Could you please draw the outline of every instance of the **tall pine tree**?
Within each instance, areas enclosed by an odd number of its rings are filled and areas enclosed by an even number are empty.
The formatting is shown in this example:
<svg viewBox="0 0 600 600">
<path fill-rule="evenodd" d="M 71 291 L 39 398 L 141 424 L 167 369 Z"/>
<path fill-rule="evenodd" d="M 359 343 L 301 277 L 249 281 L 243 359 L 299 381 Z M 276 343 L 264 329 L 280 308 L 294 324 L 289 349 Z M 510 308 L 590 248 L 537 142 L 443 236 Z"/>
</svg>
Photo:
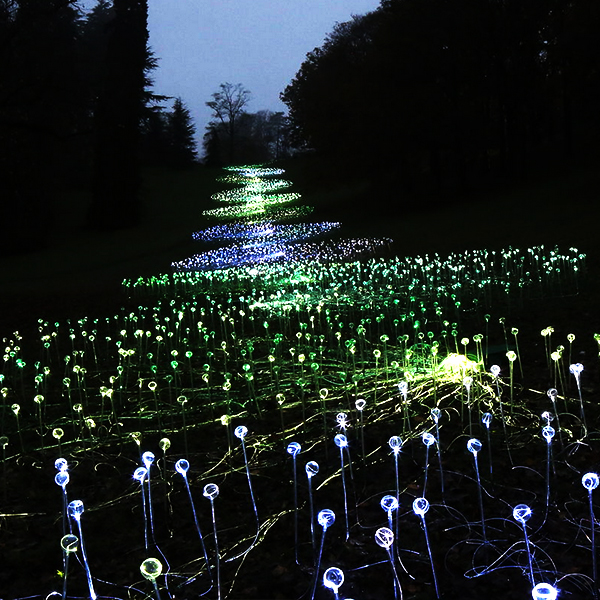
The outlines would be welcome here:
<svg viewBox="0 0 600 600">
<path fill-rule="evenodd" d="M 196 134 L 195 129 L 190 112 L 180 98 L 176 98 L 174 102 L 172 112 L 169 112 L 167 130 L 169 149 L 169 161 L 171 165 L 180 168 L 190 167 L 197 160 L 197 143 L 195 138 Z"/>
</svg>

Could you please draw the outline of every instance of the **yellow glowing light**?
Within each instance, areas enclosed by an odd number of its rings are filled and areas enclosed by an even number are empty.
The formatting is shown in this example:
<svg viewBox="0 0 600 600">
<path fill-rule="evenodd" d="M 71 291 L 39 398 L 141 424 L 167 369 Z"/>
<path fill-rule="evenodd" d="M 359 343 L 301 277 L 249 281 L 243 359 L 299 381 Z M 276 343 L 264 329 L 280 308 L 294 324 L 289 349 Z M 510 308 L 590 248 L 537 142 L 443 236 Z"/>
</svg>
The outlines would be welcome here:
<svg viewBox="0 0 600 600">
<path fill-rule="evenodd" d="M 470 373 L 478 371 L 480 367 L 479 363 L 470 359 L 464 355 L 455 353 L 451 353 L 443 360 L 442 360 L 437 369 L 437 372 L 444 377 L 459 381 L 464 377 L 466 373 Z"/>
</svg>

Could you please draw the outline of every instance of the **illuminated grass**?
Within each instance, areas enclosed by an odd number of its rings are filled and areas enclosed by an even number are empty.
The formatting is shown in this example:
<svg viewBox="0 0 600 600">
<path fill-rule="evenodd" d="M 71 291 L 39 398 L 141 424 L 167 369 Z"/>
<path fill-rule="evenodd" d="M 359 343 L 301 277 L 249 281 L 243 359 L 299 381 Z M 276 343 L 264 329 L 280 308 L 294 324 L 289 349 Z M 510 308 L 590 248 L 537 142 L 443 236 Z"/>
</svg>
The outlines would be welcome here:
<svg viewBox="0 0 600 600">
<path fill-rule="evenodd" d="M 285 225 L 277 224 L 271 221 L 257 221 L 259 222 L 237 223 L 215 226 L 192 234 L 194 240 L 209 242 L 219 241 L 224 242 L 239 241 L 244 243 L 251 242 L 261 243 L 284 242 L 288 243 L 323 235 L 340 227 L 340 223 L 331 222 L 315 223 L 303 223 L 292 225 Z"/>
<path fill-rule="evenodd" d="M 292 488 L 287 443 L 300 440 L 302 462 L 317 459 L 321 467 L 313 482 L 316 502 L 340 502 L 342 472 L 332 439 L 343 429 L 348 441 L 347 462 L 349 544 L 332 526 L 324 561 L 345 560 L 345 596 L 388 582 L 373 535 L 385 520 L 378 503 L 395 485 L 389 436 L 401 436 L 399 495 L 404 510 L 420 494 L 424 470 L 429 472 L 427 524 L 442 594 L 462 578 L 505 584 L 507 573 L 529 585 L 523 574 L 522 531 L 511 523 L 512 500 L 532 505 L 539 528 L 532 537 L 534 575 L 547 577 L 572 594 L 591 592 L 588 495 L 578 482 L 598 450 L 597 403 L 586 391 L 551 394 L 512 372 L 506 360 L 491 374 L 487 347 L 505 339 L 500 355 L 510 352 L 503 309 L 538 298 L 575 293 L 586 256 L 573 249 L 532 249 L 354 260 L 357 253 L 379 250 L 386 240 L 334 240 L 321 244 L 285 244 L 284 227 L 280 241 L 253 246 L 254 257 L 232 255 L 237 266 L 221 270 L 187 271 L 123 282 L 132 303 L 115 314 L 38 324 L 38 339 L 24 340 L 16 332 L 5 340 L 0 385 L 3 399 L 2 444 L 8 526 L 0 531 L 7 561 L 34 532 L 36 519 L 43 519 L 44 536 L 55 537 L 56 559 L 39 566 L 27 589 L 9 597 L 46 596 L 63 586 L 51 576 L 61 565 L 61 489 L 51 490 L 54 459 L 62 454 L 72 466 L 70 487 L 86 493 L 86 542 L 99 596 L 121 599 L 157 595 L 187 598 L 215 594 L 206 562 L 220 567 L 224 595 L 241 598 L 255 581 L 263 581 L 273 533 L 280 535 L 277 562 L 305 590 L 312 589 L 312 574 L 293 564 L 295 552 L 305 565 L 314 559 L 306 514 L 306 485 L 300 487 L 300 543 L 295 549 L 291 524 Z M 482 469 L 487 540 L 481 540 L 478 515 L 465 500 L 476 491 L 465 443 L 473 423 L 486 440 L 482 415 L 491 414 L 495 458 L 504 470 Z M 146 488 L 154 497 L 155 548 L 163 554 L 163 573 L 148 585 L 137 573 L 146 553 L 139 485 L 131 477 L 147 449 L 158 455 Z M 405 511 L 399 518 L 395 546 L 413 577 L 411 587 L 431 596 L 432 572 L 423 567 L 424 546 L 419 521 Z M 532 448 L 539 442 L 545 457 L 546 443 L 540 436 L 540 409 L 561 412 L 554 461 L 560 486 L 552 485 L 549 502 L 543 468 L 531 462 Z M 538 348 L 544 374 L 552 381 L 564 368 L 559 345 L 565 334 L 547 327 Z M 442 459 L 424 464 L 422 436 L 433 430 L 432 409 L 436 409 L 436 445 L 442 448 L 447 495 L 439 487 Z M 190 511 L 190 497 L 197 498 L 198 519 L 218 533 L 219 555 L 211 544 L 203 553 Z M 105 574 L 112 566 L 93 555 L 100 545 L 114 552 L 120 568 L 117 575 Z M 70 568 L 69 594 L 86 595 L 85 575 Z M 189 490 L 174 477 L 174 466 L 182 456 L 189 462 Z M 234 432 L 241 425 L 248 428 L 248 454 L 235 443 Z M 219 495 L 200 508 L 201 490 L 216 483 Z M 299 597 L 296 586 L 273 581 L 272 588 L 290 597 Z M 276 264 L 261 264 L 270 253 L 280 251 L 290 258 Z M 12 489 L 36 491 L 38 484 L 44 489 L 40 496 L 13 497 Z M 586 340 L 568 336 L 568 352 L 576 353 Z M 262 494 L 246 496 L 250 471 Z M 566 547 L 580 568 L 577 574 L 563 560 Z M 248 223 L 211 233 L 247 231 Z M 257 167 L 233 174 L 258 178 Z M 589 430 L 582 427 L 580 412 L 585 404 Z M 95 524 L 96 540 L 90 540 L 88 524 Z M 534 369 L 525 363 L 525 376 Z"/>
</svg>

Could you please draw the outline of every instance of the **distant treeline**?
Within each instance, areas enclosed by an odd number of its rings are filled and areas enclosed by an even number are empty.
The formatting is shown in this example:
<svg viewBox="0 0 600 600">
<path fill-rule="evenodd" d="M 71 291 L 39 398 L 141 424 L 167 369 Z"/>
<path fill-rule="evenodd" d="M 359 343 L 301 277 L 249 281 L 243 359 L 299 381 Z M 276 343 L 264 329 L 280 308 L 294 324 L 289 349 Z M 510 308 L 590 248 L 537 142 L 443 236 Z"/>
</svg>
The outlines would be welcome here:
<svg viewBox="0 0 600 600">
<path fill-rule="evenodd" d="M 207 125 L 203 140 L 204 157 L 202 162 L 206 165 L 218 167 L 234 164 L 246 164 L 267 162 L 284 158 L 288 158 L 293 151 L 289 134 L 289 126 L 288 121 L 283 112 L 272 112 L 268 110 L 261 110 L 255 113 L 251 113 L 241 110 L 237 116 L 235 131 L 230 128 L 231 119 L 229 115 L 224 123 L 214 119 Z"/>
<path fill-rule="evenodd" d="M 387 186 L 393 179 L 404 192 L 463 192 L 505 181 L 512 181 L 568 163 L 599 156 L 600 114 L 600 2 L 596 0 L 383 0 L 377 10 L 336 25 L 322 46 L 309 53 L 294 79 L 283 93 L 297 142 L 318 153 L 341 174 L 367 173 L 381 177 Z"/>
<path fill-rule="evenodd" d="M 47 232 L 53 227 L 57 200 L 65 189 L 77 188 L 91 192 L 86 224 L 91 228 L 110 229 L 131 226 L 140 220 L 140 167 L 144 164 L 168 164 L 186 166 L 196 159 L 194 130 L 189 113 L 181 100 L 168 101 L 173 110 L 166 110 L 160 105 L 170 99 L 152 95 L 150 74 L 157 62 L 148 46 L 147 0 L 99 0 L 87 15 L 74 0 L 0 0 L 0 220 L 3 230 L 2 254 L 43 246 Z"/>
</svg>

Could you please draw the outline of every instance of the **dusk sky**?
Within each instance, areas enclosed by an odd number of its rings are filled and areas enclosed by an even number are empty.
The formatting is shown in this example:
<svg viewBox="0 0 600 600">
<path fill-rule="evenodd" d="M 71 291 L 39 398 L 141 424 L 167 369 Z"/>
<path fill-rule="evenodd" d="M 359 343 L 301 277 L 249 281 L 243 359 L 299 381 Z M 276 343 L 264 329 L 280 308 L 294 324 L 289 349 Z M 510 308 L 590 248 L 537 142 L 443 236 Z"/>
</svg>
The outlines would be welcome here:
<svg viewBox="0 0 600 600">
<path fill-rule="evenodd" d="M 294 77 L 307 53 L 320 45 L 336 23 L 346 21 L 356 14 L 360 15 L 379 7 L 379 0 L 149 0 L 149 20 L 150 44 L 159 61 L 159 68 L 152 73 L 155 93 L 176 97 L 180 96 L 191 111 L 200 141 L 212 113 L 205 105 L 222 82 L 241 83 L 253 93 L 247 111 L 254 112 L 264 109 L 283 111 L 286 107 L 279 101 L 279 94 Z M 84 0 L 80 3 L 86 8 L 93 6 L 95 0 Z"/>
</svg>

